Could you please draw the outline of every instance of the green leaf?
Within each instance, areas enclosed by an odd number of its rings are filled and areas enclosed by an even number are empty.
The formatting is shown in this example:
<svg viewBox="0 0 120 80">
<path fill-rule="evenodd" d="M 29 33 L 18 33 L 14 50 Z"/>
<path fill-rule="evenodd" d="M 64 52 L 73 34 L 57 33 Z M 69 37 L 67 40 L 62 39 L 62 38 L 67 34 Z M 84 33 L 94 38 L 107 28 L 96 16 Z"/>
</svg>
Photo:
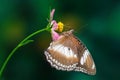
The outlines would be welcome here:
<svg viewBox="0 0 120 80">
<path fill-rule="evenodd" d="M 28 40 L 24 42 L 19 46 L 23 46 L 28 44 L 34 41 L 35 40 Z"/>
</svg>

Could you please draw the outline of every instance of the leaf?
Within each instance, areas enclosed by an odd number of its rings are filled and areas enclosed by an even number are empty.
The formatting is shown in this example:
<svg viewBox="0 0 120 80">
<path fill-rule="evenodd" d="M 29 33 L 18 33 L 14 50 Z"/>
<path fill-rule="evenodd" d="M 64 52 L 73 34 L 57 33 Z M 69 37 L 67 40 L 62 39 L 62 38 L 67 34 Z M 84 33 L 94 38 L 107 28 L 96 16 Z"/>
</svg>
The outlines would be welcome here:
<svg viewBox="0 0 120 80">
<path fill-rule="evenodd" d="M 26 45 L 34 41 L 35 40 L 28 40 L 24 42 L 20 45 L 22 46 Z"/>
</svg>

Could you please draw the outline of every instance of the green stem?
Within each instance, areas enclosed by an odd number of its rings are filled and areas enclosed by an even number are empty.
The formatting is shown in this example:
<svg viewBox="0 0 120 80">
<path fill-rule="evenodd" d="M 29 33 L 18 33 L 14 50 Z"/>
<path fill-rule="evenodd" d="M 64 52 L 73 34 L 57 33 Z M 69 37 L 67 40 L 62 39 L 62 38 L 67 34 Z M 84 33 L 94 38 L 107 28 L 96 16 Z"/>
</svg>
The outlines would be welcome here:
<svg viewBox="0 0 120 80">
<path fill-rule="evenodd" d="M 1 77 L 3 72 L 8 62 L 11 58 L 13 54 L 14 54 L 16 50 L 22 46 L 23 46 L 24 42 L 26 41 L 30 38 L 39 33 L 49 29 L 49 24 L 46 28 L 39 30 L 31 34 L 21 41 L 12 51 L 8 56 L 4 62 L 0 70 L 0 79 Z"/>
</svg>

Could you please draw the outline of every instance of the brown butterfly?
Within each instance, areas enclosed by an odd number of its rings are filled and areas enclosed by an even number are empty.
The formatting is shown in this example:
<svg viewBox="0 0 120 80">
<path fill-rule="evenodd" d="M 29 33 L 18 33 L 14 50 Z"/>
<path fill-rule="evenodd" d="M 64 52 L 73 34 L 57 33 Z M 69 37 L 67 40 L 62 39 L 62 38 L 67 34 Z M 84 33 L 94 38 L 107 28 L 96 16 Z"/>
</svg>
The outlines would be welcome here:
<svg viewBox="0 0 120 80">
<path fill-rule="evenodd" d="M 46 51 L 45 52 L 45 53 L 47 60 L 51 65 L 52 66 L 59 70 L 74 71 L 80 71 L 84 73 L 86 73 L 90 75 L 95 75 L 96 73 L 96 68 L 92 57 L 89 51 L 83 43 L 77 38 L 72 34 L 73 30 L 72 30 L 65 32 L 61 33 L 61 37 L 57 40 L 50 43 L 50 45 Z"/>
</svg>

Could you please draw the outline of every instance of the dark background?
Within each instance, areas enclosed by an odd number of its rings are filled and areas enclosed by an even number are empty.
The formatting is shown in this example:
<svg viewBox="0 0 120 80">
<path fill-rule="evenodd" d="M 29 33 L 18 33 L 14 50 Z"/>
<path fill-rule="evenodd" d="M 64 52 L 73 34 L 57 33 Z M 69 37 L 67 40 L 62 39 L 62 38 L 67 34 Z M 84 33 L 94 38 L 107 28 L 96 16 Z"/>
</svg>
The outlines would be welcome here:
<svg viewBox="0 0 120 80">
<path fill-rule="evenodd" d="M 0 0 L 0 67 L 1 67 L 4 61 L 9 54 L 16 45 L 27 36 L 32 33 L 40 29 L 44 28 L 48 24 L 47 20 L 50 8 L 55 8 L 56 10 L 54 19 L 58 21 L 62 21 L 65 25 L 65 29 L 64 30 L 74 29 L 75 31 L 75 35 L 81 39 L 86 45 L 90 51 L 94 59 L 96 66 L 97 70 L 97 74 L 94 76 L 90 76 L 80 72 L 74 72 L 59 71 L 54 68 L 52 68 L 48 62 L 46 60 L 44 53 L 48 46 L 51 41 L 51 37 L 50 33 L 46 32 L 43 32 L 38 35 L 35 36 L 31 39 L 35 40 L 34 42 L 24 46 L 24 47 L 19 48 L 12 57 L 6 67 L 4 72 L 2 76 L 2 80 L 120 80 L 120 72 L 119 74 L 120 68 L 120 14 L 120 0 Z"/>
</svg>

